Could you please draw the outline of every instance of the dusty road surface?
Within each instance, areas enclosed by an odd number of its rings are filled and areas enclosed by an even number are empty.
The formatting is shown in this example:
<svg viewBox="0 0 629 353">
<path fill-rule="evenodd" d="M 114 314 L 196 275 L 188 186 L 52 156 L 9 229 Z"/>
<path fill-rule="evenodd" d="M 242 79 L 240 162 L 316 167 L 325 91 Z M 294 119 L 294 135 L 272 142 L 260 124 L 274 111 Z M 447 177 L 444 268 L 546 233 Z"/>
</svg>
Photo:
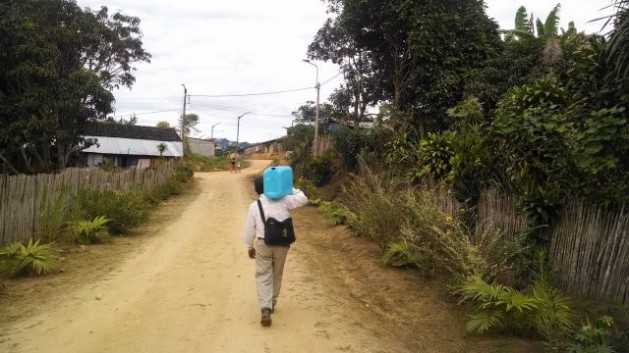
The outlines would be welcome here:
<svg viewBox="0 0 629 353">
<path fill-rule="evenodd" d="M 305 264 L 294 254 L 289 254 L 283 290 L 270 328 L 261 327 L 254 282 L 254 262 L 246 257 L 242 242 L 243 222 L 248 204 L 254 199 L 250 176 L 269 164 L 264 161 L 253 161 L 251 167 L 239 174 L 224 172 L 195 174 L 200 190 L 173 220 L 162 228 L 107 276 L 98 281 L 88 282 L 62 297 L 37 306 L 31 314 L 19 316 L 16 320 L 4 326 L 0 341 L 0 352 L 14 353 L 23 352 L 67 353 L 110 352 L 114 353 L 171 352 L 326 352 L 342 351 L 363 352 L 389 352 L 396 349 L 380 335 L 375 335 L 362 325 L 348 306 L 333 298 L 325 289 L 325 285 L 310 274 Z"/>
</svg>

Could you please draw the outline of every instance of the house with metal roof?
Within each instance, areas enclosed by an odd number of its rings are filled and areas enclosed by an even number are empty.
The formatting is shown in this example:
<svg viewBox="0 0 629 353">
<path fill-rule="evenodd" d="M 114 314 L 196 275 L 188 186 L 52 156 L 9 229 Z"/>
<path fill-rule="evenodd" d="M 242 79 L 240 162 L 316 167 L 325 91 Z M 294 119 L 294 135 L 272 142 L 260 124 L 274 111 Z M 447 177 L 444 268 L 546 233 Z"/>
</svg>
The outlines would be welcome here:
<svg viewBox="0 0 629 353">
<path fill-rule="evenodd" d="M 82 150 L 83 158 L 87 166 L 94 166 L 109 162 L 118 167 L 137 167 L 144 168 L 149 167 L 153 159 L 162 158 L 174 158 L 183 156 L 183 145 L 180 137 L 174 128 L 160 128 L 148 126 L 142 126 L 108 123 L 95 123 L 88 126 L 83 136 L 86 140 L 90 139 L 95 142 L 88 148 Z"/>
</svg>

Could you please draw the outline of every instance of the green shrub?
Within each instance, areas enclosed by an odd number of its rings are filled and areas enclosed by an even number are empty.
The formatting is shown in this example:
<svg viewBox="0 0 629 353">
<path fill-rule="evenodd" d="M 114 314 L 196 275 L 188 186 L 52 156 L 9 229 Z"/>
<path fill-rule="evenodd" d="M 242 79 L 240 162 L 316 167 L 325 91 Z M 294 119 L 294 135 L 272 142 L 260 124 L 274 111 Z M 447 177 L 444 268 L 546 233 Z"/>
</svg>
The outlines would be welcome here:
<svg viewBox="0 0 629 353">
<path fill-rule="evenodd" d="M 179 167 L 178 171 L 183 168 L 187 169 L 191 172 L 195 171 L 206 172 L 214 171 L 219 170 L 224 171 L 230 169 L 230 161 L 227 156 L 219 157 L 209 157 L 190 153 L 185 155 L 186 167 Z"/>
<path fill-rule="evenodd" d="M 479 276 L 471 276 L 460 285 L 457 291 L 463 302 L 472 302 L 476 311 L 470 317 L 466 325 L 466 329 L 471 332 L 482 333 L 493 328 L 500 328 L 514 332 L 525 332 L 531 329 L 543 335 L 546 339 L 554 340 L 567 334 L 571 328 L 573 315 L 568 299 L 556 289 L 542 285 L 534 286 L 531 295 L 498 283 L 489 284 Z"/>
<path fill-rule="evenodd" d="M 611 328 L 613 327 L 614 323 L 613 319 L 608 316 L 601 316 L 594 320 L 586 319 L 575 332 L 573 338 L 573 343 L 570 344 L 567 351 L 571 353 L 608 353 L 621 352 L 620 350 L 616 350 L 609 344 L 612 334 Z"/>
<path fill-rule="evenodd" d="M 342 204 L 337 202 L 328 202 L 322 201 L 319 206 L 322 211 L 326 217 L 331 221 L 333 225 L 338 225 L 347 224 L 349 220 L 355 217 L 351 211 L 346 207 Z"/>
<path fill-rule="evenodd" d="M 418 153 L 419 164 L 412 172 L 413 179 L 418 179 L 426 176 L 430 176 L 437 179 L 445 178 L 451 172 L 451 159 L 455 156 L 454 145 L 456 137 L 456 133 L 451 131 L 446 131 L 442 133 L 430 133 L 423 139 L 420 142 Z"/>
<path fill-rule="evenodd" d="M 384 252 L 381 258 L 382 264 L 397 267 L 410 267 L 415 265 L 415 262 L 412 257 L 412 250 L 410 245 L 407 241 L 403 241 L 398 242 L 390 243 Z"/>
<path fill-rule="evenodd" d="M 310 180 L 311 179 L 316 186 L 322 186 L 328 184 L 331 180 L 334 173 L 334 169 L 333 165 L 334 161 L 334 155 L 329 151 L 320 156 L 315 157 L 307 163 L 305 176 L 306 174 Z"/>
<path fill-rule="evenodd" d="M 49 274 L 57 271 L 59 258 L 54 254 L 54 250 L 50 244 L 40 244 L 39 241 L 33 243 L 31 239 L 27 245 L 19 243 L 11 243 L 0 248 L 0 273 L 9 276 L 14 276 L 26 274 L 37 275 Z"/>
<path fill-rule="evenodd" d="M 58 240 L 62 235 L 64 227 L 64 223 L 68 214 L 69 189 L 64 186 L 58 196 L 54 200 L 50 200 L 47 186 L 44 190 L 41 198 L 40 209 L 40 214 L 37 234 L 38 238 L 46 242 L 52 242 Z"/>
<path fill-rule="evenodd" d="M 71 241 L 81 244 L 103 243 L 110 240 L 110 236 L 105 225 L 110 221 L 103 216 L 99 216 L 90 221 L 84 220 L 68 222 L 68 229 Z"/>
<path fill-rule="evenodd" d="M 400 240 L 400 228 L 404 221 L 405 211 L 404 206 L 399 200 L 399 193 L 392 190 L 392 186 L 387 183 L 379 176 L 366 171 L 364 176 L 351 179 L 343 188 L 339 200 L 356 216 L 349 219 L 348 226 L 358 235 L 374 241 L 384 250 L 389 244 Z"/>
<path fill-rule="evenodd" d="M 177 181 L 184 182 L 188 180 L 193 176 L 194 172 L 192 168 L 186 165 L 181 165 L 176 168 L 175 174 L 175 178 Z"/>
<path fill-rule="evenodd" d="M 294 181 L 294 187 L 299 189 L 304 192 L 304 193 L 308 198 L 311 201 L 316 200 L 318 197 L 318 191 L 315 185 L 310 181 L 302 177 L 301 177 Z"/>
<path fill-rule="evenodd" d="M 358 130 L 353 130 L 345 129 L 338 132 L 333 135 L 333 141 L 334 147 L 340 156 L 341 164 L 349 171 L 356 171 L 359 164 L 359 157 L 362 152 L 372 153 L 379 156 L 384 154 L 384 147 L 390 131 L 382 129 Z"/>
<path fill-rule="evenodd" d="M 76 205 L 81 213 L 83 219 L 93 219 L 99 216 L 102 216 L 108 219 L 107 227 L 112 234 L 120 234 L 144 221 L 148 216 L 149 205 L 140 193 L 135 191 L 126 191 L 112 190 L 102 191 L 87 189 L 83 189 L 78 193 Z"/>
</svg>

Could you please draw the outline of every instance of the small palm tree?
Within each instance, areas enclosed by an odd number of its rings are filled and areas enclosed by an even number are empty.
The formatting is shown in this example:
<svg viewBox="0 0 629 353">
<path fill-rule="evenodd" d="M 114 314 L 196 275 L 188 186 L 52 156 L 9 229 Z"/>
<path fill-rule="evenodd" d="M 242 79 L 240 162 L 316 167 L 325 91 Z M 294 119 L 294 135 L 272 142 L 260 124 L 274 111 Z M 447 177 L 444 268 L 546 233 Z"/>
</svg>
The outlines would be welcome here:
<svg viewBox="0 0 629 353">
<path fill-rule="evenodd" d="M 161 143 L 157 145 L 157 148 L 160 154 L 160 157 L 163 157 L 163 153 L 167 150 L 167 145 L 165 143 Z"/>
<path fill-rule="evenodd" d="M 26 274 L 32 274 L 39 275 L 52 273 L 57 270 L 59 258 L 54 254 L 54 250 L 50 244 L 39 244 L 39 241 L 35 242 L 31 240 L 25 245 L 17 242 L 12 243 L 0 248 L 0 274 L 11 276 Z"/>
<path fill-rule="evenodd" d="M 68 227 L 72 241 L 82 244 L 103 243 L 110 240 L 110 236 L 105 225 L 110 221 L 103 216 L 96 216 L 93 220 L 89 221 L 84 220 L 69 222 Z"/>
</svg>

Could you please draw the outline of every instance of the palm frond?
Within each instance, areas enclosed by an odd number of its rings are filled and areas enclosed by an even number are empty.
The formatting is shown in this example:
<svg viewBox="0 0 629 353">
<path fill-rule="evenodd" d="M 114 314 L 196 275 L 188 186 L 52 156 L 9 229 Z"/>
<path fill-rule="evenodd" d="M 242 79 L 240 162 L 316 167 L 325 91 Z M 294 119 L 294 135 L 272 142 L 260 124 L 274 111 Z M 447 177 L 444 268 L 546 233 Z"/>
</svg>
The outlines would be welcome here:
<svg viewBox="0 0 629 353">
<path fill-rule="evenodd" d="M 537 37 L 541 38 L 545 37 L 545 32 L 544 23 L 538 18 L 536 21 Z"/>
<path fill-rule="evenodd" d="M 544 29 L 545 37 L 557 36 L 559 31 L 559 22 L 560 20 L 559 13 L 561 5 L 558 3 L 549 14 L 546 19 L 544 25 Z"/>
<path fill-rule="evenodd" d="M 526 8 L 522 6 L 517 10 L 515 20 L 515 30 L 523 31 L 528 32 L 531 30 L 528 26 L 528 16 Z"/>
<path fill-rule="evenodd" d="M 482 333 L 494 327 L 498 327 L 502 325 L 502 320 L 504 319 L 504 315 L 502 311 L 498 310 L 492 311 L 485 311 L 471 315 L 469 319 L 466 324 L 466 331 L 471 332 Z"/>
</svg>

